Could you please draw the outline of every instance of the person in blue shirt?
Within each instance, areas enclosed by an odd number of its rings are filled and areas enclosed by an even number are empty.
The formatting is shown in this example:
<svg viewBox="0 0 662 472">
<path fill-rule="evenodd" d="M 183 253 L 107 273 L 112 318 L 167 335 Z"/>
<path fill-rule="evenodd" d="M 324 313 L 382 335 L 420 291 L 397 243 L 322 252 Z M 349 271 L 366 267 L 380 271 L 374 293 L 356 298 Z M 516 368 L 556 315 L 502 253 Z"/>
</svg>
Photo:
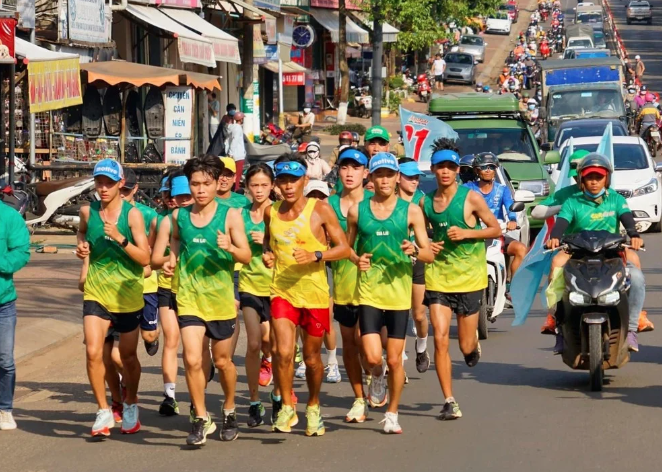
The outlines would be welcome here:
<svg viewBox="0 0 662 472">
<path fill-rule="evenodd" d="M 497 219 L 506 222 L 506 230 L 511 231 L 517 229 L 517 214 L 509 210 L 513 202 L 513 198 L 509 188 L 505 185 L 495 181 L 496 171 L 499 165 L 497 156 L 492 153 L 484 152 L 476 155 L 473 164 L 474 171 L 479 180 L 466 182 L 464 185 L 482 195 L 490 209 Z M 511 259 L 510 273 L 512 278 L 526 254 L 526 248 L 524 244 L 508 235 L 504 235 L 504 250 Z"/>
</svg>

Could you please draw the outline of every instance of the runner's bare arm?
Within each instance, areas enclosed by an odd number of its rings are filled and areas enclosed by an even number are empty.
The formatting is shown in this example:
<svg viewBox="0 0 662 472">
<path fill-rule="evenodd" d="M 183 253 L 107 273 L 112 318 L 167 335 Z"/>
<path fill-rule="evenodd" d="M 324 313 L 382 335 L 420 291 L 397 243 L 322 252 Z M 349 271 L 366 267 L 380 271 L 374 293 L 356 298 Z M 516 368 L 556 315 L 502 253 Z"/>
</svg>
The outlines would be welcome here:
<svg viewBox="0 0 662 472">
<path fill-rule="evenodd" d="M 347 218 L 347 238 L 351 253 L 349 258 L 351 262 L 357 265 L 359 261 L 359 257 L 354 249 L 357 236 L 358 224 L 358 204 L 354 204 L 349 208 Z"/>
<path fill-rule="evenodd" d="M 158 269 L 162 268 L 164 263 L 169 260 L 169 255 L 165 255 L 166 250 L 170 242 L 170 229 L 171 227 L 170 218 L 167 217 L 162 219 L 158 229 L 155 232 L 156 236 L 151 257 L 151 268 Z"/>
<path fill-rule="evenodd" d="M 431 263 L 434 261 L 435 255 L 430 245 L 430 241 L 427 234 L 425 217 L 420 207 L 410 204 L 408 211 L 408 217 L 409 227 L 413 229 L 416 243 L 419 249 L 418 255 L 415 257 L 419 260 L 425 263 Z M 410 240 L 405 242 L 411 244 Z"/>
<path fill-rule="evenodd" d="M 89 221 L 90 209 L 89 205 L 85 205 L 80 208 L 79 213 L 80 220 L 79 224 L 79 228 L 77 234 L 77 243 L 76 256 L 81 259 L 85 259 L 89 255 L 90 251 L 90 246 L 86 239 L 87 226 Z"/>
<path fill-rule="evenodd" d="M 162 267 L 163 271 L 166 276 L 173 276 L 177 261 L 179 257 L 180 243 L 178 227 L 177 220 L 178 222 L 178 209 L 173 211 L 171 225 L 172 227 L 170 241 L 170 254 L 167 261 L 165 261 Z"/>
<path fill-rule="evenodd" d="M 349 258 L 351 254 L 351 249 L 346 236 L 332 207 L 326 202 L 320 201 L 316 203 L 315 210 L 321 218 L 328 237 L 331 243 L 330 249 L 322 252 L 322 261 L 336 261 Z"/>
<path fill-rule="evenodd" d="M 89 256 L 85 258 L 84 258 L 80 273 L 78 287 L 81 292 L 84 292 L 84 288 L 88 271 L 89 267 Z"/>
<path fill-rule="evenodd" d="M 486 228 L 476 229 L 462 229 L 455 227 L 449 228 L 447 233 L 450 239 L 454 241 L 460 241 L 466 239 L 487 239 L 500 237 L 502 232 L 498 222 L 496 218 L 487 205 L 483 197 L 476 192 L 470 191 L 467 197 L 465 204 L 469 203 L 469 208 L 471 212 L 476 218 L 481 220 L 486 226 Z"/>
<path fill-rule="evenodd" d="M 244 264 L 249 264 L 252 256 L 251 250 L 248 241 L 242 216 L 240 210 L 232 208 L 233 209 L 228 210 L 226 221 L 226 232 L 230 237 L 230 244 L 227 251 L 232 255 L 235 261 Z"/>
<path fill-rule="evenodd" d="M 150 250 L 146 234 L 144 219 L 139 209 L 133 208 L 129 212 L 128 217 L 128 221 L 134 242 L 127 245 L 124 249 L 132 260 L 144 267 L 149 265 L 150 261 Z M 119 238 L 112 237 L 118 242 L 122 242 L 124 238 L 118 231 Z"/>
<path fill-rule="evenodd" d="M 275 257 L 272 250 L 270 246 L 270 215 L 272 206 L 270 204 L 264 211 L 263 216 L 265 228 L 263 242 L 263 255 L 262 257 L 264 265 L 268 268 L 273 268 L 275 260 Z"/>
<path fill-rule="evenodd" d="M 156 239 L 156 235 L 157 217 L 155 217 L 150 221 L 149 225 L 148 234 L 149 234 L 148 238 L 148 242 L 150 249 L 153 249 L 155 244 Z"/>
</svg>

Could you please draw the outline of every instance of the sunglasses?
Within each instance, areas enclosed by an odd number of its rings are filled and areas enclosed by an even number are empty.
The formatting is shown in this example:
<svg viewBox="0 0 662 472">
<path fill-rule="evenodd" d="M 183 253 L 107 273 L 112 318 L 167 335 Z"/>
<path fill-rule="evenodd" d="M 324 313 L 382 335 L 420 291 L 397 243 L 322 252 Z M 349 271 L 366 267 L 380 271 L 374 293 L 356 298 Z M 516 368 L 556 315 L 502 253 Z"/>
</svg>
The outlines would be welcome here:
<svg viewBox="0 0 662 472">
<path fill-rule="evenodd" d="M 277 176 L 282 173 L 286 173 L 297 176 L 301 176 L 305 175 L 306 171 L 305 167 L 299 163 L 294 161 L 289 161 L 287 162 L 281 162 L 275 165 L 274 167 L 276 175 Z"/>
<path fill-rule="evenodd" d="M 482 171 L 494 171 L 496 170 L 496 166 L 492 165 L 486 165 L 482 166 L 479 166 L 479 169 Z"/>
</svg>

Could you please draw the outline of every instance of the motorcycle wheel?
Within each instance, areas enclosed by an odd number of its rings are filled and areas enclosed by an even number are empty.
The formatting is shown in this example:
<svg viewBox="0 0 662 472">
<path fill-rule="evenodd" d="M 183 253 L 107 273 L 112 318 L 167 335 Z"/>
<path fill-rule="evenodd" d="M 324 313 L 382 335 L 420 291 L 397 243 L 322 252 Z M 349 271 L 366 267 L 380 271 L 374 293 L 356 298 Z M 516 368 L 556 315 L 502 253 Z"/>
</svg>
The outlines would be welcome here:
<svg viewBox="0 0 662 472">
<path fill-rule="evenodd" d="M 655 158 L 657 153 L 657 142 L 653 139 L 651 139 L 651 144 L 649 145 L 650 151 L 652 157 Z"/>
<path fill-rule="evenodd" d="M 603 348 L 602 325 L 598 324 L 589 324 L 588 328 L 589 332 L 589 366 L 591 391 L 601 391 L 603 387 L 603 378 L 604 374 L 603 367 Z"/>
<path fill-rule="evenodd" d="M 482 303 L 479 311 L 478 328 L 478 332 L 479 340 L 486 340 L 489 334 L 488 325 L 488 308 L 492 302 L 493 305 L 494 300 L 492 299 L 495 292 L 495 288 L 494 283 L 491 278 L 488 278 L 488 286 L 483 292 Z"/>
</svg>

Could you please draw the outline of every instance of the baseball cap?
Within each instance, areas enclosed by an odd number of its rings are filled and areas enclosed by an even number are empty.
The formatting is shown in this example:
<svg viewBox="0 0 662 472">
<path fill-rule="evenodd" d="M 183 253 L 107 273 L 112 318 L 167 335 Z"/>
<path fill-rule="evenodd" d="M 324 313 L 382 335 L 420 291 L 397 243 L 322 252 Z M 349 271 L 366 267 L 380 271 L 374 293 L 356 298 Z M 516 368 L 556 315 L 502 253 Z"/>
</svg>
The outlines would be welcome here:
<svg viewBox="0 0 662 472">
<path fill-rule="evenodd" d="M 433 153 L 431 157 L 431 164 L 434 165 L 444 162 L 448 161 L 453 163 L 459 166 L 460 164 L 460 157 L 458 153 L 454 151 L 446 149 L 447 150 L 440 150 Z"/>
<path fill-rule="evenodd" d="M 283 161 L 285 162 L 280 162 L 274 165 L 275 173 L 276 177 L 283 175 L 290 175 L 296 177 L 303 177 L 306 173 L 307 170 L 305 166 L 300 163 L 296 161 Z"/>
<path fill-rule="evenodd" d="M 137 176 L 132 168 L 123 167 L 124 178 L 125 182 L 122 188 L 132 190 L 137 184 Z"/>
<path fill-rule="evenodd" d="M 399 171 L 399 167 L 397 159 L 393 154 L 386 152 L 380 152 L 373 156 L 370 161 L 369 166 L 369 172 L 372 173 L 381 168 L 389 169 L 397 172 Z"/>
<path fill-rule="evenodd" d="M 112 159 L 102 159 L 95 165 L 93 173 L 93 177 L 101 176 L 105 176 L 111 179 L 116 182 L 119 182 L 124 176 L 122 167 L 118 162 Z"/>
<path fill-rule="evenodd" d="M 311 180 L 306 186 L 304 190 L 304 196 L 309 196 L 307 195 L 314 191 L 318 191 L 328 197 L 330 193 L 329 188 L 327 183 L 319 180 Z"/>
<path fill-rule="evenodd" d="M 172 198 L 179 195 L 191 195 L 188 178 L 183 175 L 181 176 L 177 176 L 172 179 L 171 187 L 170 192 Z"/>
<path fill-rule="evenodd" d="M 390 141 L 390 135 L 388 131 L 382 126 L 374 126 L 368 129 L 365 135 L 365 142 L 369 141 L 373 139 L 379 138 L 383 139 L 388 142 Z"/>
<path fill-rule="evenodd" d="M 606 168 L 595 166 L 589 166 L 591 167 L 587 167 L 582 170 L 582 177 L 587 175 L 591 173 L 595 173 L 599 174 L 603 176 L 606 176 L 608 172 Z"/>
<path fill-rule="evenodd" d="M 399 165 L 400 173 L 406 176 L 411 177 L 419 176 L 424 174 L 420 169 L 417 162 L 411 161 Z"/>
<path fill-rule="evenodd" d="M 236 174 L 236 165 L 235 160 L 229 157 L 221 157 L 220 159 L 223 164 L 224 164 L 224 168 L 230 170 L 231 172 Z"/>
<path fill-rule="evenodd" d="M 159 192 L 163 192 L 170 191 L 169 181 L 169 177 L 167 176 L 165 176 L 161 181 Z"/>
<path fill-rule="evenodd" d="M 339 163 L 345 160 L 352 160 L 363 166 L 368 166 L 368 160 L 367 156 L 360 151 L 354 148 L 348 147 L 340 153 L 338 159 Z"/>
<path fill-rule="evenodd" d="M 568 173 L 568 177 L 575 177 L 578 175 L 576 166 L 572 164 L 582 159 L 590 153 L 585 150 L 579 149 L 569 156 L 569 162 L 571 167 Z"/>
</svg>

